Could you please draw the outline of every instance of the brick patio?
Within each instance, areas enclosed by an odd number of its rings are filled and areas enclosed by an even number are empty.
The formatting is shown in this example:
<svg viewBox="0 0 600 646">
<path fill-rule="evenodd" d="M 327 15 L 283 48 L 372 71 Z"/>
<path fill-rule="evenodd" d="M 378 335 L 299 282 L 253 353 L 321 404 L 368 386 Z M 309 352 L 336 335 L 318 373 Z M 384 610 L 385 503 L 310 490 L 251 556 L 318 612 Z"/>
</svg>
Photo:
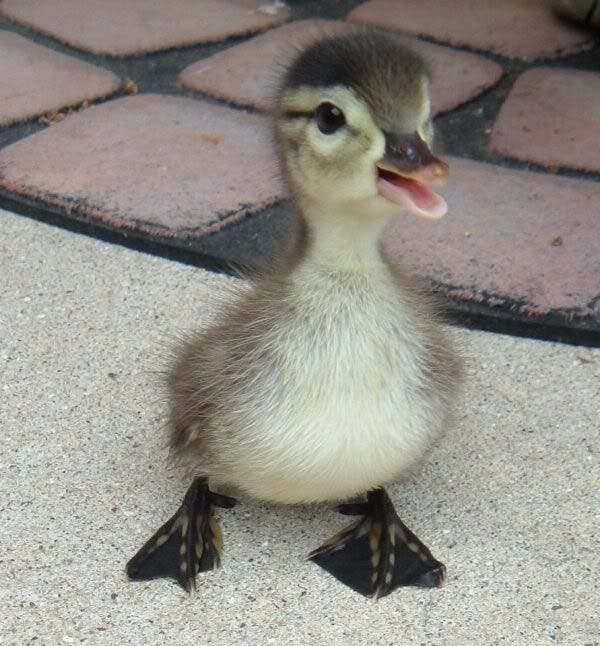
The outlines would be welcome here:
<svg viewBox="0 0 600 646">
<path fill-rule="evenodd" d="M 540 67 L 526 72 L 518 78 L 501 110 L 490 137 L 490 147 L 499 154 L 549 167 L 567 167 L 600 173 L 600 74 L 594 72 Z"/>
<path fill-rule="evenodd" d="M 2 0 L 0 30 L 0 203 L 37 217 L 87 225 L 87 232 L 121 232 L 124 241 L 151 242 L 154 249 L 176 254 L 178 249 L 227 264 L 243 257 L 261 265 L 272 253 L 289 218 L 272 150 L 266 116 L 281 68 L 298 46 L 324 33 L 352 30 L 356 24 L 373 24 L 395 29 L 429 61 L 433 76 L 433 107 L 446 153 L 470 157 L 472 161 L 452 160 L 452 180 L 447 192 L 450 212 L 445 221 L 425 227 L 411 221 L 398 222 L 390 229 L 385 246 L 393 261 L 405 261 L 445 293 L 451 308 L 497 322 L 508 319 L 547 327 L 549 336 L 571 330 L 600 335 L 600 156 L 597 143 L 600 139 L 600 42 L 594 33 L 557 18 L 546 1 L 512 0 L 502 3 L 384 0 L 284 4 L 257 0 L 164 0 L 94 3 L 84 12 L 76 0 Z"/>
</svg>

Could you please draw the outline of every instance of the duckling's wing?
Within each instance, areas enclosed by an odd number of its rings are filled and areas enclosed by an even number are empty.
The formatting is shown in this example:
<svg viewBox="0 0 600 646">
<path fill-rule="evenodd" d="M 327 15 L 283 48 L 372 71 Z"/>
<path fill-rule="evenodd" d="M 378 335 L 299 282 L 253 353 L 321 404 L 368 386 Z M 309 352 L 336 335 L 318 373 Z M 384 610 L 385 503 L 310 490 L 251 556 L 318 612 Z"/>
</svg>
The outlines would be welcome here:
<svg viewBox="0 0 600 646">
<path fill-rule="evenodd" d="M 170 433 L 169 444 L 178 455 L 187 453 L 197 456 L 202 455 L 206 449 L 207 435 L 214 420 L 214 405 L 219 383 L 223 378 L 223 369 L 225 361 L 216 326 L 201 333 L 189 335 L 181 339 L 174 352 L 174 361 L 168 376 L 167 384 L 169 399 L 169 423 Z"/>
</svg>

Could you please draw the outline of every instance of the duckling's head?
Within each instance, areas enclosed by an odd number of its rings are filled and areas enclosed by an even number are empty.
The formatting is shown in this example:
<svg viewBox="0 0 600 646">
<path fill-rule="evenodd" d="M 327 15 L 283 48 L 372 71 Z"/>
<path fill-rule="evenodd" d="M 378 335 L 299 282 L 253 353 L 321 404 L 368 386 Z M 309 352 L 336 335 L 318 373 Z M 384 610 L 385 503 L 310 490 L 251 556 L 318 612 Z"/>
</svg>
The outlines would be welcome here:
<svg viewBox="0 0 600 646">
<path fill-rule="evenodd" d="M 446 202 L 430 188 L 445 182 L 448 166 L 432 154 L 433 133 L 429 93 L 429 74 L 422 59 L 405 47 L 395 35 L 385 32 L 367 30 L 320 40 L 307 47 L 288 68 L 279 92 L 276 114 L 277 133 L 284 170 L 293 196 L 304 206 L 312 204 L 339 211 L 352 211 L 387 216 L 403 211 L 429 218 L 439 218 L 446 213 Z"/>
</svg>

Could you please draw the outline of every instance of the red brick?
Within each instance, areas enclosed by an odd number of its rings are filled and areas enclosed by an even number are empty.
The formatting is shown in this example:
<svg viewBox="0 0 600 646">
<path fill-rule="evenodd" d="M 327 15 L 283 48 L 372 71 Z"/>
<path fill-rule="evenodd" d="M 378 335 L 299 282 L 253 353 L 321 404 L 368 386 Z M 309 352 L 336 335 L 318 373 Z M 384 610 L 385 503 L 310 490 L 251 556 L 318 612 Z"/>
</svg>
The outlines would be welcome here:
<svg viewBox="0 0 600 646">
<path fill-rule="evenodd" d="M 562 166 L 600 172 L 600 73 L 586 72 L 572 69 L 536 68 L 525 73 L 518 78 L 501 109 L 491 134 L 490 147 L 496 152 L 507 156 L 548 166 Z"/>
<path fill-rule="evenodd" d="M 450 183 L 445 193 L 449 206 L 448 216 L 434 223 L 401 216 L 391 226 L 386 237 L 386 250 L 395 261 L 408 266 L 423 275 L 450 286 L 452 298 L 493 302 L 500 305 L 507 299 L 526 301 L 519 311 L 526 314 L 544 313 L 556 309 L 581 308 L 580 315 L 595 315 L 600 320 L 600 312 L 593 310 L 592 300 L 600 295 L 600 183 L 503 168 L 468 160 L 450 159 Z"/>
<path fill-rule="evenodd" d="M 507 57 L 529 59 L 555 56 L 579 51 L 594 43 L 592 34 L 559 20 L 553 11 L 550 0 L 504 0 L 493 2 L 486 0 L 370 0 L 352 11 L 349 15 L 350 20 L 380 25 L 414 34 L 428 36 L 443 42 L 501 54 Z"/>
<path fill-rule="evenodd" d="M 0 31 L 0 125 L 5 125 L 83 102 L 85 100 L 93 100 L 111 94 L 120 87 L 120 79 L 106 70 L 38 45 L 12 32 Z"/>
<path fill-rule="evenodd" d="M 0 150 L 0 187 L 13 193 L 70 210 L 75 208 L 81 214 L 101 223 L 167 236 L 201 235 L 218 230 L 224 225 L 278 201 L 283 195 L 269 139 L 269 129 L 266 118 L 186 98 L 154 95 L 139 95 L 109 102 L 70 116 L 62 122 Z"/>
<path fill-rule="evenodd" d="M 268 109 L 281 72 L 285 65 L 298 50 L 313 40 L 327 34 L 350 32 L 354 27 L 342 22 L 318 20 L 306 20 L 285 25 L 188 66 L 180 76 L 180 81 L 187 87 L 239 105 Z M 476 55 L 457 51 L 408 37 L 405 42 L 429 60 L 433 76 L 433 107 L 435 112 L 447 111 L 472 98 L 498 81 L 502 74 L 502 68 L 495 63 Z"/>
<path fill-rule="evenodd" d="M 254 107 L 265 110 L 270 107 L 270 99 L 275 93 L 280 75 L 297 50 L 322 35 L 344 32 L 349 27 L 343 22 L 319 20 L 307 20 L 294 22 L 274 29 L 210 57 L 202 59 L 184 69 L 179 78 L 180 82 L 188 88 L 240 105 Z"/>
<path fill-rule="evenodd" d="M 213 42 L 262 30 L 281 23 L 288 18 L 288 10 L 266 0 L 106 0 L 82 4 L 81 0 L 3 0 L 1 9 L 10 19 L 52 36 L 71 46 L 99 54 L 114 56 L 125 56 L 200 43 Z"/>
</svg>

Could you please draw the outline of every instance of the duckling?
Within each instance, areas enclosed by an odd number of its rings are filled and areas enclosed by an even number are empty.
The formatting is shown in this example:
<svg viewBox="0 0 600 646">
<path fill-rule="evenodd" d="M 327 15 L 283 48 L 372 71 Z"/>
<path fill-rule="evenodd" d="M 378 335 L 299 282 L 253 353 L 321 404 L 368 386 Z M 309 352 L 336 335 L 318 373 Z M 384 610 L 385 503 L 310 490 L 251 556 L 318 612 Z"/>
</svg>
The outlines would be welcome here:
<svg viewBox="0 0 600 646">
<path fill-rule="evenodd" d="M 212 327 L 183 341 L 167 379 L 170 398 L 170 443 L 175 457 L 187 467 L 194 478 L 181 507 L 126 565 L 130 579 L 173 577 L 189 592 L 195 586 L 196 574 L 219 566 L 223 539 L 212 510 L 233 505 L 232 490 L 271 504 L 340 503 L 339 512 L 357 516 L 352 523 L 311 553 L 308 557 L 343 583 L 365 596 L 382 597 L 401 585 L 440 586 L 446 569 L 399 518 L 384 487 L 402 478 L 416 465 L 448 422 L 460 383 L 461 360 L 437 320 L 434 307 L 405 275 L 390 265 L 380 250 L 384 227 L 391 218 L 405 213 L 436 220 L 446 214 L 446 201 L 431 189 L 446 180 L 448 166 L 431 152 L 433 136 L 427 70 L 422 60 L 390 33 L 368 30 L 321 39 L 302 50 L 284 74 L 274 111 L 275 139 L 299 227 L 287 251 L 254 281 L 253 287 L 223 307 Z"/>
</svg>

